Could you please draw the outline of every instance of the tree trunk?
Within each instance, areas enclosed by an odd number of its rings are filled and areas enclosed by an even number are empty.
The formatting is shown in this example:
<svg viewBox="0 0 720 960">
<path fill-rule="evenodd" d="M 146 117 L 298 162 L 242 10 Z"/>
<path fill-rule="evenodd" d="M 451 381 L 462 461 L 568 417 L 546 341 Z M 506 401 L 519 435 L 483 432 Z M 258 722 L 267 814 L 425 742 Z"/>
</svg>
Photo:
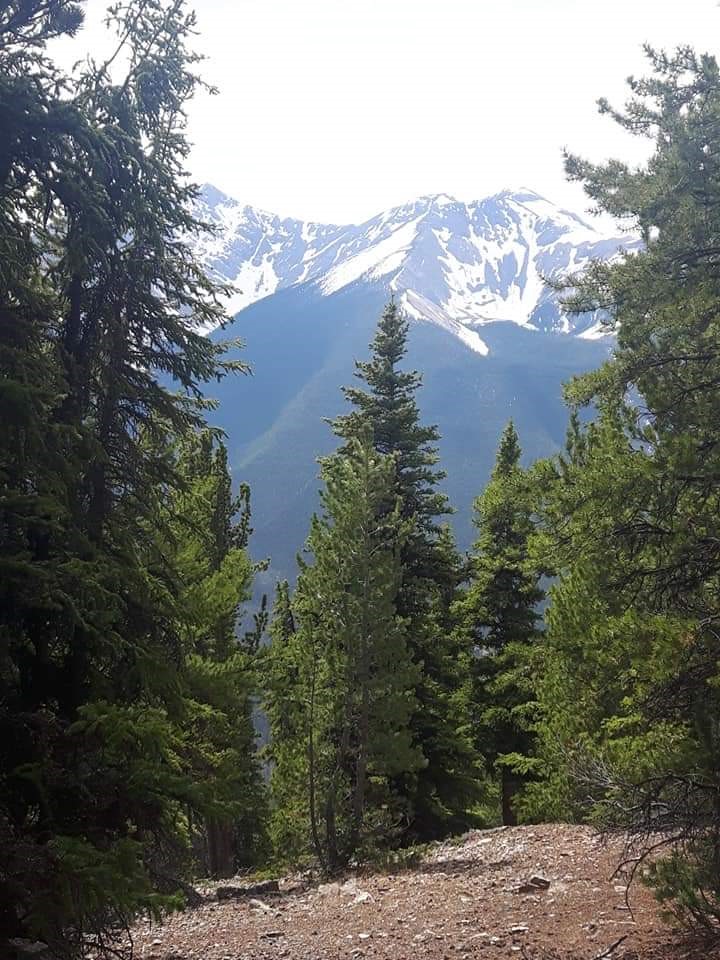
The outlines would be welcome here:
<svg viewBox="0 0 720 960">
<path fill-rule="evenodd" d="M 336 821 L 334 782 L 332 782 L 329 788 L 325 806 L 325 831 L 326 841 L 327 863 L 328 871 L 332 873 L 336 872 L 340 865 L 340 855 L 338 847 Z"/>
<path fill-rule="evenodd" d="M 510 771 L 503 767 L 501 770 L 501 786 L 502 816 L 503 824 L 513 826 L 517 824 L 517 818 L 513 806 L 513 801 L 519 786 L 518 780 L 514 777 Z"/>
<path fill-rule="evenodd" d="M 358 727 L 358 737 L 352 817 L 352 826 L 349 847 L 352 854 L 357 851 L 364 822 L 370 731 L 370 669 L 371 619 L 374 613 L 370 609 L 370 588 L 373 545 L 368 523 L 363 529 L 363 557 L 364 555 L 362 622 L 357 680 L 361 694 L 360 713 Z"/>
<path fill-rule="evenodd" d="M 335 765 L 328 783 L 325 816 L 328 865 L 330 872 L 335 872 L 341 867 L 346 865 L 348 857 L 348 851 L 345 846 L 341 849 L 338 841 L 337 826 L 337 813 L 339 781 L 343 772 L 344 761 L 349 751 L 351 731 L 351 698 L 348 685 L 343 716 L 343 729 L 340 741 L 335 756 Z"/>
<path fill-rule="evenodd" d="M 363 681 L 362 700 L 359 728 L 359 741 L 353 802 L 352 827 L 350 842 L 350 851 L 355 854 L 359 842 L 364 820 L 369 730 L 369 698 L 367 686 L 367 681 Z"/>
<path fill-rule="evenodd" d="M 235 835 L 234 824 L 230 821 L 217 818 L 208 818 L 206 825 L 208 857 L 208 865 L 210 876 L 217 878 L 227 878 L 233 876 L 235 872 Z"/>
<path fill-rule="evenodd" d="M 308 774 L 309 808 L 312 841 L 318 859 L 323 867 L 327 869 L 325 854 L 320 838 L 317 816 L 316 803 L 317 792 L 316 787 L 316 764 L 314 740 L 315 698 L 317 663 L 317 659 L 315 645 L 313 645 L 313 656 L 308 723 Z"/>
</svg>

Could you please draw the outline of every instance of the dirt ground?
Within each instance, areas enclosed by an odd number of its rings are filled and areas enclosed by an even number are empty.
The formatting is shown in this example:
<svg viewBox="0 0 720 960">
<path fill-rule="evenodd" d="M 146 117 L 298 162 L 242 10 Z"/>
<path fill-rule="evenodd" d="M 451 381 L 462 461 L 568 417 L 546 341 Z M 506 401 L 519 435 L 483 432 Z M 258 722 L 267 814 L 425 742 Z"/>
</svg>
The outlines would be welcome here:
<svg viewBox="0 0 720 960">
<path fill-rule="evenodd" d="M 142 924 L 133 931 L 134 955 L 149 960 L 331 960 L 338 958 L 386 960 L 459 960 L 463 958 L 542 960 L 589 960 L 606 956 L 616 960 L 716 960 L 720 954 L 690 943 L 662 921 L 651 893 L 638 882 L 632 885 L 626 902 L 625 876 L 612 874 L 624 855 L 622 842 L 603 842 L 588 828 L 564 825 L 545 825 L 471 832 L 461 839 L 435 846 L 418 866 L 392 874 L 361 872 L 333 883 L 308 886 L 290 878 L 281 882 L 279 892 L 220 902 L 214 899 L 156 925 Z"/>
</svg>

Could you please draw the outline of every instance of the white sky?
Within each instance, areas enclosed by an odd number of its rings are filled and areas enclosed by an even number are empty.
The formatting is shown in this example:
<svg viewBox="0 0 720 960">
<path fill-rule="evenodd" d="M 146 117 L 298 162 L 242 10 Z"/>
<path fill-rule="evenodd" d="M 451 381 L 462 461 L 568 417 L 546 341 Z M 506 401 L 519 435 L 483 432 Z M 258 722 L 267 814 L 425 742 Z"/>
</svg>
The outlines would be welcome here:
<svg viewBox="0 0 720 960">
<path fill-rule="evenodd" d="M 717 0 L 196 0 L 200 49 L 210 57 L 201 70 L 206 79 L 221 89 L 219 96 L 200 98 L 191 109 L 192 171 L 197 180 L 208 181 L 242 201 L 286 215 L 335 222 L 363 220 L 383 209 L 423 194 L 445 192 L 463 199 L 479 198 L 507 186 L 525 185 L 578 210 L 588 206 L 580 188 L 564 182 L 561 158 L 562 146 L 597 160 L 613 155 L 635 162 L 644 155 L 642 146 L 598 113 L 594 104 L 601 95 L 618 104 L 626 99 L 625 77 L 644 73 L 643 41 L 667 49 L 688 42 L 699 50 L 720 53 L 720 9 Z M 102 45 L 100 22 L 105 0 L 87 0 L 87 27 L 72 44 L 73 59 Z"/>
</svg>

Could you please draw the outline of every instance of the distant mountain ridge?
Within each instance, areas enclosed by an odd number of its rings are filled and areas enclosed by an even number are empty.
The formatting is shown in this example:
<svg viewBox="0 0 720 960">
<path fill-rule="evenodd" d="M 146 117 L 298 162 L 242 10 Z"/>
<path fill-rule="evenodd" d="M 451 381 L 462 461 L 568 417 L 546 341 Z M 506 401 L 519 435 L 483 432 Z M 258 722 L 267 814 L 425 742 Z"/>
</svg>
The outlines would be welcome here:
<svg viewBox="0 0 720 960">
<path fill-rule="evenodd" d="M 206 184 L 197 207 L 198 216 L 216 226 L 215 234 L 198 240 L 197 250 L 208 267 L 239 288 L 228 306 L 232 314 L 287 287 L 306 283 L 326 297 L 357 283 L 381 284 L 396 293 L 409 316 L 446 329 L 476 353 L 486 355 L 489 349 L 480 332 L 484 324 L 506 321 L 529 329 L 592 338 L 603 334 L 597 315 L 567 318 L 546 281 L 577 272 L 594 259 L 612 259 L 621 248 L 632 249 L 639 245 L 633 237 L 607 234 L 578 215 L 556 206 L 532 190 L 505 191 L 468 204 L 443 194 L 428 196 L 389 210 L 361 224 L 342 225 L 317 223 L 287 218 L 244 204 Z"/>
<path fill-rule="evenodd" d="M 598 367 L 612 349 L 597 316 L 566 317 L 546 280 L 579 271 L 594 258 L 607 259 L 638 245 L 634 238 L 610 234 L 528 190 L 507 191 L 468 204 L 443 195 L 421 198 L 356 225 L 321 224 L 286 218 L 241 203 L 206 185 L 196 213 L 217 227 L 213 235 L 202 238 L 197 249 L 209 269 L 240 288 L 229 305 L 235 322 L 217 337 L 237 336 L 246 344 L 237 355 L 252 366 L 253 377 L 229 377 L 211 387 L 219 406 L 210 415 L 211 422 L 225 431 L 233 475 L 251 485 L 253 500 L 253 549 L 258 557 L 272 557 L 272 568 L 257 581 L 260 589 L 271 589 L 274 577 L 295 575 L 295 554 L 304 541 L 312 512 L 318 509 L 317 456 L 329 454 L 338 443 L 325 421 L 348 410 L 340 388 L 353 382 L 354 360 L 366 357 L 378 317 L 392 290 L 411 318 L 405 366 L 422 372 L 423 385 L 417 396 L 423 422 L 438 424 L 440 462 L 448 474 L 443 486 L 457 510 L 452 522 L 462 550 L 473 541 L 472 502 L 488 478 L 501 432 L 510 416 L 515 422 L 527 462 L 562 447 L 568 419 L 561 385 L 577 373 Z"/>
</svg>

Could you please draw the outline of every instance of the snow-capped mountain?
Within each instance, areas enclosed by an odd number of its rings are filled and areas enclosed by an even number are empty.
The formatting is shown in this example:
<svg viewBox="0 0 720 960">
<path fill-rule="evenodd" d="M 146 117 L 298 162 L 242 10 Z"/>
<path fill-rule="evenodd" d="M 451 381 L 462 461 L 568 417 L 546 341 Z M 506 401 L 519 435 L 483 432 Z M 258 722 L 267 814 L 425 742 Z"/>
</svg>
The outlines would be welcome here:
<svg viewBox="0 0 720 960">
<path fill-rule="evenodd" d="M 293 577 L 296 551 L 306 535 L 309 518 L 318 508 L 317 457 L 329 454 L 338 443 L 326 420 L 348 411 L 340 386 L 352 383 L 355 359 L 365 358 L 390 287 L 414 319 L 408 340 L 407 368 L 421 372 L 423 386 L 418 396 L 423 422 L 438 424 L 440 457 L 447 474 L 445 489 L 458 511 L 454 528 L 463 550 L 473 541 L 472 502 L 492 470 L 497 444 L 508 418 L 513 417 L 528 462 L 561 448 L 568 424 L 562 385 L 578 373 L 597 368 L 606 359 L 612 343 L 594 338 L 598 317 L 565 318 L 545 280 L 579 270 L 593 258 L 613 258 L 620 246 L 636 246 L 634 238 L 615 236 L 527 190 L 506 192 L 467 204 L 442 195 L 422 198 L 356 225 L 323 224 L 284 218 L 240 203 L 206 186 L 197 212 L 218 229 L 198 248 L 207 265 L 240 288 L 229 307 L 237 316 L 227 334 L 246 345 L 233 347 L 228 357 L 249 363 L 253 377 L 227 377 L 209 387 L 218 407 L 209 413 L 212 424 L 224 430 L 233 474 L 249 483 L 253 492 L 254 547 L 258 557 L 272 556 L 274 574 Z"/>
<path fill-rule="evenodd" d="M 490 322 L 508 321 L 530 329 L 558 332 L 589 338 L 602 333 L 597 316 L 567 317 L 560 310 L 556 297 L 544 281 L 581 270 L 591 259 L 610 259 L 622 248 L 636 247 L 635 238 L 608 235 L 574 213 L 561 209 L 531 190 L 507 191 L 467 204 L 446 195 L 428 196 L 394 208 L 358 225 L 321 224 L 282 217 L 238 202 L 206 184 L 197 211 L 200 217 L 216 226 L 215 235 L 202 238 L 198 250 L 207 265 L 239 289 L 228 306 L 233 313 L 277 291 L 298 284 L 309 284 L 326 296 L 358 282 L 381 283 L 396 293 L 409 316 L 447 329 L 477 353 L 486 354 L 488 349 L 477 329 Z"/>
</svg>

